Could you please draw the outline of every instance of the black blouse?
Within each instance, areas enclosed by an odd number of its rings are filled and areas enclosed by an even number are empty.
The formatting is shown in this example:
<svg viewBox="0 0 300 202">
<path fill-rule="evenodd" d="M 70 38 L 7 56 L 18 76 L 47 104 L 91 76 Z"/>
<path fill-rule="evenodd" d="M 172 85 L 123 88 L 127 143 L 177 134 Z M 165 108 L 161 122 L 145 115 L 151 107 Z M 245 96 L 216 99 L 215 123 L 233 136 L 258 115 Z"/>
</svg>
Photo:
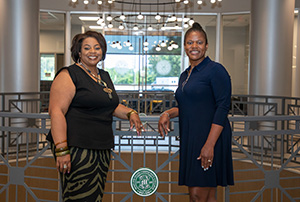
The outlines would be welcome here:
<svg viewBox="0 0 300 202">
<path fill-rule="evenodd" d="M 107 93 L 103 89 L 104 87 L 100 85 L 94 80 L 81 68 L 75 64 L 71 65 L 71 66 L 63 68 L 68 70 L 71 77 L 76 88 L 76 93 L 72 101 L 66 114 L 67 128 L 67 136 L 68 146 L 72 146 L 90 149 L 109 149 L 114 147 L 114 140 L 112 127 L 113 113 L 119 103 L 119 100 L 108 72 L 101 69 L 99 70 L 101 78 L 112 91 L 112 99 L 110 99 Z M 57 74 L 59 74 L 60 70 Z"/>
</svg>

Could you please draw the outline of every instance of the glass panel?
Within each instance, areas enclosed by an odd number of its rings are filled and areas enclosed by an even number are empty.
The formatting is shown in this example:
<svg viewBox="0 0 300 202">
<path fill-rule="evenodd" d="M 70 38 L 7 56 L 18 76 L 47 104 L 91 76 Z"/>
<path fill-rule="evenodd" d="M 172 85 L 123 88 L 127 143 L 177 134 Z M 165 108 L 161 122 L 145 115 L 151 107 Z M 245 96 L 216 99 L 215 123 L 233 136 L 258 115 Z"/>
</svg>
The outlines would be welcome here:
<svg viewBox="0 0 300 202">
<path fill-rule="evenodd" d="M 148 63 L 149 63 L 148 67 L 147 76 L 147 90 L 166 91 L 164 90 L 171 91 L 175 91 L 177 87 L 178 83 L 178 79 L 180 75 L 181 71 L 181 55 L 173 55 L 167 54 L 169 55 L 150 55 L 148 59 Z"/>
<path fill-rule="evenodd" d="M 250 17 L 249 13 L 244 15 L 229 15 L 223 16 L 223 64 L 226 68 L 231 76 L 232 86 L 232 94 L 248 94 L 248 76 L 249 44 L 249 37 Z"/>
<path fill-rule="evenodd" d="M 177 44 L 181 44 L 181 32 L 168 33 L 169 36 L 163 36 L 163 32 L 158 35 L 145 36 L 133 35 L 108 35 L 112 33 L 110 32 L 105 36 L 108 44 L 108 51 L 104 67 L 109 72 L 117 90 L 176 90 L 181 67 L 181 47 Z M 159 46 L 161 49 L 157 49 L 158 44 L 162 43 L 163 40 L 166 44 L 166 46 Z M 130 50 L 129 46 L 132 46 L 134 50 Z M 146 51 L 145 46 L 149 49 Z M 130 45 L 126 44 L 130 41 Z M 145 44 L 146 41 L 149 44 Z"/>
<path fill-rule="evenodd" d="M 41 79 L 42 81 L 49 80 L 53 80 L 55 73 L 55 55 L 53 54 L 41 54 Z"/>
<path fill-rule="evenodd" d="M 196 15 L 192 16 L 195 22 L 198 22 L 203 28 L 206 31 L 208 40 L 208 49 L 206 55 L 210 57 L 213 60 L 215 60 L 216 44 L 216 16 L 214 15 L 208 16 L 202 15 L 194 16 Z M 184 31 L 186 32 L 190 27 L 189 27 Z M 188 62 L 186 66 L 186 67 L 183 68 L 187 68 L 188 64 Z"/>
<path fill-rule="evenodd" d="M 114 20 L 112 22 L 113 28 L 102 27 L 97 24 L 97 18 L 99 21 L 100 15 L 94 14 L 72 14 L 72 36 L 87 30 L 95 30 L 104 33 L 108 45 L 107 54 L 103 67 L 109 72 L 117 90 L 175 90 L 177 87 L 178 79 L 183 69 L 187 68 L 189 64 L 186 55 L 182 65 L 181 46 L 182 29 L 176 30 L 175 28 L 176 24 L 169 23 L 165 24 L 168 29 L 161 31 L 161 25 L 156 25 L 152 23 L 157 21 L 153 20 L 151 15 L 145 17 L 145 23 L 139 23 L 137 31 L 134 28 L 135 23 L 128 22 L 123 24 L 125 26 L 123 31 L 119 28 L 120 22 L 118 21 L 119 15 L 111 14 Z M 198 15 L 192 16 L 194 20 L 200 23 L 206 31 L 208 35 L 209 47 L 207 54 L 211 59 L 215 59 L 216 15 Z M 95 19 L 85 20 L 80 19 L 81 16 L 88 17 L 96 17 Z M 106 17 L 108 16 L 102 16 L 107 26 L 108 24 Z M 146 51 L 144 43 L 147 40 L 148 46 Z M 151 23 L 153 30 L 149 31 L 148 27 Z M 162 42 L 166 42 L 166 46 L 162 46 Z M 168 46 L 173 42 L 175 46 Z M 183 25 L 179 22 L 179 26 Z"/>
<path fill-rule="evenodd" d="M 64 14 L 60 13 L 48 12 L 40 12 L 40 53 L 64 53 Z"/>
<path fill-rule="evenodd" d="M 45 82 L 48 81 L 53 80 L 55 73 L 57 69 L 62 67 L 64 63 L 64 29 L 65 25 L 64 20 L 64 13 L 58 13 L 47 11 L 49 12 L 40 12 L 40 44 L 41 66 L 41 90 L 48 91 L 50 88 L 50 82 Z"/>
</svg>

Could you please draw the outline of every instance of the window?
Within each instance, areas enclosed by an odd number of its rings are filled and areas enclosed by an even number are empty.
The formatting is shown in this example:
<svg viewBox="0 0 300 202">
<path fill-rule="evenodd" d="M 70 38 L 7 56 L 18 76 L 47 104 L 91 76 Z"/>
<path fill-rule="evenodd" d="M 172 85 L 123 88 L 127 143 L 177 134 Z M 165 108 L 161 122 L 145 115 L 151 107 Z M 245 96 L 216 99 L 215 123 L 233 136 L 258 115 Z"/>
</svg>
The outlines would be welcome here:
<svg viewBox="0 0 300 202">
<path fill-rule="evenodd" d="M 223 16 L 223 48 L 223 64 L 226 68 L 231 76 L 232 86 L 232 90 L 233 94 L 248 94 L 248 72 L 249 66 L 248 62 L 249 58 L 249 39 L 250 17 L 249 13 L 244 15 L 229 15 Z"/>
<path fill-rule="evenodd" d="M 126 35 L 105 35 L 107 41 L 108 47 L 107 55 L 105 61 L 105 70 L 109 72 L 114 84 L 115 84 L 117 90 L 170 90 L 174 91 L 177 87 L 178 82 L 178 78 L 181 72 L 181 49 L 179 46 L 181 43 L 181 33 L 176 33 L 171 36 L 134 36 L 134 37 Z M 160 50 L 157 49 L 158 44 L 162 43 L 163 40 L 166 44 L 166 46 L 160 47 Z M 147 50 L 145 52 L 145 41 L 148 41 Z M 133 47 L 133 49 L 129 49 L 130 45 Z M 127 44 L 129 40 L 130 44 Z M 171 44 L 178 44 L 174 45 Z"/>
<path fill-rule="evenodd" d="M 55 55 L 53 54 L 41 54 L 41 80 L 48 81 L 46 80 L 50 80 L 52 81 L 55 75 Z"/>
</svg>

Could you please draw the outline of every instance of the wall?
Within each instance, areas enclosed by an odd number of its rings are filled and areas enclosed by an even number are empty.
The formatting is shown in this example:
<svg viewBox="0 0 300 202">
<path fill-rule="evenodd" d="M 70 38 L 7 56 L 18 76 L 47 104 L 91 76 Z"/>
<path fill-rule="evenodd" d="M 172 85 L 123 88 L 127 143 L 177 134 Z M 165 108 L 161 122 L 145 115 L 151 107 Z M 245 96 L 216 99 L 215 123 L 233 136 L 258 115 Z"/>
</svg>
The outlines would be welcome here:
<svg viewBox="0 0 300 202">
<path fill-rule="evenodd" d="M 42 30 L 40 32 L 40 53 L 64 53 L 64 31 L 57 30 L 51 31 L 53 30 L 46 30 L 48 31 Z"/>
</svg>

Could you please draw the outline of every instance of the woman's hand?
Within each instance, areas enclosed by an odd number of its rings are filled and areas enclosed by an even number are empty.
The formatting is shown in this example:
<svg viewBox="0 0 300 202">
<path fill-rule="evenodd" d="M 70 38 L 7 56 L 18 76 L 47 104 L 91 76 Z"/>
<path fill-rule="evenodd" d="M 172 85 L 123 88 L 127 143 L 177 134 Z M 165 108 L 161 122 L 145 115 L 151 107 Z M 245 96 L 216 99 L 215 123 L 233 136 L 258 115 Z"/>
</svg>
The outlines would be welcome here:
<svg viewBox="0 0 300 202">
<path fill-rule="evenodd" d="M 170 118 L 168 114 L 168 113 L 165 112 L 161 114 L 158 124 L 158 131 L 161 136 L 164 137 L 164 135 L 168 135 L 169 130 L 170 131 L 169 127 L 170 123 Z"/>
<path fill-rule="evenodd" d="M 142 123 L 138 114 L 136 113 L 132 113 L 130 116 L 130 120 L 129 118 L 130 124 L 130 129 L 133 129 L 133 126 L 135 126 L 137 133 L 138 136 L 140 136 L 143 128 L 144 132 L 145 130 L 145 129 Z"/>
<path fill-rule="evenodd" d="M 214 147 L 223 129 L 223 126 L 215 124 L 212 124 L 211 129 L 205 144 L 204 145 L 201 150 L 200 156 L 196 159 L 201 160 L 201 164 L 204 171 L 209 170 L 207 169 L 213 165 L 214 151 Z"/>
<path fill-rule="evenodd" d="M 64 173 L 62 174 L 69 173 L 70 173 L 71 168 L 70 155 L 71 154 L 67 154 L 67 155 L 59 157 L 57 157 L 56 163 L 57 169 L 58 171 Z"/>
<path fill-rule="evenodd" d="M 64 174 L 66 173 L 70 173 L 71 169 L 71 163 L 70 158 L 71 160 L 70 154 L 67 154 L 63 156 L 57 156 L 56 161 L 56 165 L 58 172 L 60 172 Z M 60 144 L 58 148 L 55 149 L 66 147 L 67 145 L 65 142 L 64 144 Z"/>
<path fill-rule="evenodd" d="M 212 167 L 214 155 L 214 146 L 211 146 L 207 144 L 205 144 L 201 150 L 200 156 L 196 159 L 199 160 L 201 160 L 201 164 L 203 169 L 204 169 L 204 171 L 208 170 L 211 166 Z"/>
</svg>

